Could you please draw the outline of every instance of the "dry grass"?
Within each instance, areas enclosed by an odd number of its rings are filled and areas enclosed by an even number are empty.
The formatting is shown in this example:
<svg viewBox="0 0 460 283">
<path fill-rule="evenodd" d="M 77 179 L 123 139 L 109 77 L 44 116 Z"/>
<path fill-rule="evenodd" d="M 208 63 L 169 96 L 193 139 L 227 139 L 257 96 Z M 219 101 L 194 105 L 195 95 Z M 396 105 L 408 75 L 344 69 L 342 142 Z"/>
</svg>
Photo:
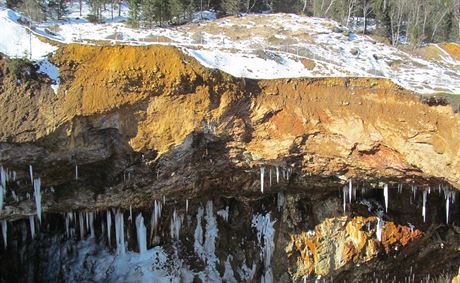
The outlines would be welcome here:
<svg viewBox="0 0 460 283">
<path fill-rule="evenodd" d="M 446 43 L 440 46 L 440 47 L 444 49 L 450 55 L 455 59 L 460 61 L 460 45 L 459 45 L 455 43 Z"/>
</svg>

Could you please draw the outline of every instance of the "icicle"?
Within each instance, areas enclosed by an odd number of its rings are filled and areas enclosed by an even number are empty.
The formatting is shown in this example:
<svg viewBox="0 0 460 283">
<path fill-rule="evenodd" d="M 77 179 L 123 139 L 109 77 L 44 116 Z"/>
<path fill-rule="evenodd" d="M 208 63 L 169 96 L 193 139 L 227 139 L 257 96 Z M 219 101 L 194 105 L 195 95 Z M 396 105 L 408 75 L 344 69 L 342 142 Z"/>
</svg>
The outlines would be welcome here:
<svg viewBox="0 0 460 283">
<path fill-rule="evenodd" d="M 260 167 L 260 185 L 261 191 L 263 194 L 264 190 L 264 175 L 265 169 L 262 165 L 262 167 Z"/>
<path fill-rule="evenodd" d="M 382 220 L 380 216 L 379 216 L 377 220 L 376 234 L 377 238 L 377 239 L 380 243 L 382 239 L 382 230 L 384 225 L 384 221 Z"/>
<path fill-rule="evenodd" d="M 426 222 L 426 207 L 427 195 L 427 191 L 425 191 L 427 190 L 423 191 L 423 204 L 422 211 L 423 221 Z"/>
<path fill-rule="evenodd" d="M 136 218 L 136 230 L 138 245 L 140 254 L 144 253 L 147 249 L 146 229 L 144 222 L 144 219 L 141 212 Z"/>
<path fill-rule="evenodd" d="M 80 240 L 83 240 L 84 238 L 85 233 L 84 220 L 83 212 L 79 212 L 79 224 L 80 230 L 79 228 L 80 236 Z"/>
<path fill-rule="evenodd" d="M 279 168 L 280 167 L 276 166 L 276 180 L 278 184 L 279 182 Z"/>
<path fill-rule="evenodd" d="M 19 200 L 19 199 L 14 190 L 11 191 L 11 193 L 13 198 L 17 203 Z"/>
<path fill-rule="evenodd" d="M 163 204 L 164 206 L 166 202 L 166 198 L 164 194 L 163 196 Z"/>
<path fill-rule="evenodd" d="M 446 224 L 450 223 L 449 222 L 449 210 L 450 202 L 451 192 L 450 192 L 446 194 Z"/>
<path fill-rule="evenodd" d="M 229 215 L 229 206 L 225 206 L 227 207 L 224 209 L 220 209 L 222 210 L 217 211 L 217 215 L 221 216 L 224 221 L 228 223 Z"/>
<path fill-rule="evenodd" d="M 32 185 L 34 183 L 33 172 L 32 165 L 29 165 L 29 172 L 31 183 Z"/>
<path fill-rule="evenodd" d="M 344 186 L 342 190 L 343 192 L 343 209 L 344 213 L 346 210 L 346 203 L 348 196 L 347 197 L 348 193 L 348 187 L 346 186 Z"/>
<path fill-rule="evenodd" d="M 385 184 L 384 187 L 384 192 L 385 208 L 385 212 L 388 212 L 388 203 L 389 199 L 388 184 Z"/>
<path fill-rule="evenodd" d="M 110 210 L 107 210 L 106 215 L 107 221 L 106 219 L 107 227 L 107 235 L 108 245 L 111 246 L 111 233 L 112 219 Z"/>
<path fill-rule="evenodd" d="M 7 221 L 5 220 L 1 220 L 2 232 L 4 244 L 4 249 L 8 248 L 7 247 Z"/>
<path fill-rule="evenodd" d="M 186 200 L 186 214 L 188 214 L 189 205 L 189 201 L 187 198 Z"/>
<path fill-rule="evenodd" d="M 69 215 L 67 214 L 65 214 L 65 225 L 66 237 L 69 237 L 70 235 L 69 227 L 70 223 Z"/>
<path fill-rule="evenodd" d="M 129 212 L 129 216 L 128 220 L 132 222 L 132 207 L 130 204 Z"/>
<path fill-rule="evenodd" d="M 124 232 L 124 226 L 123 213 L 118 210 L 117 211 L 115 215 L 115 227 L 116 235 L 117 251 L 117 255 L 124 255 L 126 251 L 125 249 Z"/>
<path fill-rule="evenodd" d="M 176 209 L 174 209 L 174 210 L 170 225 L 170 231 L 171 239 L 179 240 L 181 224 L 182 224 L 182 217 L 178 215 L 177 214 Z"/>
<path fill-rule="evenodd" d="M 87 232 L 89 229 L 89 217 L 88 212 L 85 212 L 85 216 L 86 230 Z"/>
<path fill-rule="evenodd" d="M 29 218 L 29 223 L 31 235 L 31 238 L 34 239 L 35 237 L 35 222 L 34 215 L 30 215 Z"/>
<path fill-rule="evenodd" d="M 269 185 L 271 188 L 272 184 L 272 168 L 270 168 L 269 171 Z"/>
<path fill-rule="evenodd" d="M 75 168 L 75 180 L 78 180 L 78 175 L 79 177 L 78 170 L 78 166 L 76 163 Z"/>
<path fill-rule="evenodd" d="M 285 197 L 283 192 L 278 192 L 277 197 L 277 206 L 279 213 L 283 209 L 285 201 Z"/>
<path fill-rule="evenodd" d="M 3 208 L 4 202 L 5 189 L 4 191 L 3 185 L 0 184 L 0 212 Z"/>
<path fill-rule="evenodd" d="M 350 177 L 349 181 L 348 190 L 349 203 L 353 202 L 352 201 L 352 180 Z"/>
<path fill-rule="evenodd" d="M 0 183 L 4 190 L 6 191 L 7 175 L 3 167 L 4 166 L 0 166 L 0 177 L 1 183 Z"/>
<path fill-rule="evenodd" d="M 42 210 L 41 203 L 41 197 L 42 199 L 41 192 L 41 183 L 40 178 L 36 178 L 33 182 L 34 190 L 35 203 L 37 212 L 37 216 L 39 220 L 40 223 L 41 221 Z"/>
<path fill-rule="evenodd" d="M 17 176 L 16 171 L 13 171 L 12 175 L 13 177 L 13 181 L 16 181 L 16 174 Z"/>
<path fill-rule="evenodd" d="M 89 215 L 89 220 L 90 230 L 90 234 L 91 238 L 95 238 L 94 221 L 94 212 L 90 212 L 88 213 Z"/>
</svg>

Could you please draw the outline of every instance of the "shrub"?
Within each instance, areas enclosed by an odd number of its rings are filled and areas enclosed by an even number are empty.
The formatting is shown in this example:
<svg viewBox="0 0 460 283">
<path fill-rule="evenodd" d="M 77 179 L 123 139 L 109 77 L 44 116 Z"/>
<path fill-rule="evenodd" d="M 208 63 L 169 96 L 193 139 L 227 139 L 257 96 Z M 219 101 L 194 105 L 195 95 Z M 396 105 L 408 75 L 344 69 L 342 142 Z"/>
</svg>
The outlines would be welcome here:
<svg viewBox="0 0 460 283">
<path fill-rule="evenodd" d="M 10 71 L 15 77 L 17 79 L 27 79 L 31 77 L 35 70 L 35 68 L 33 64 L 28 59 L 22 58 L 12 58 L 9 63 L 8 67 Z"/>
</svg>

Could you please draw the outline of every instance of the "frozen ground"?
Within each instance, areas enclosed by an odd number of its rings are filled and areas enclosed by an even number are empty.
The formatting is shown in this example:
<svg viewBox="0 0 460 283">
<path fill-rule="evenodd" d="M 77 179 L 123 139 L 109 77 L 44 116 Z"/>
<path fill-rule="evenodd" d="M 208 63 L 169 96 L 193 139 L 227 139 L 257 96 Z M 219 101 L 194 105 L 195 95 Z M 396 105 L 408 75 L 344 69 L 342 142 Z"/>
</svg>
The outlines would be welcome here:
<svg viewBox="0 0 460 283">
<path fill-rule="evenodd" d="M 127 16 L 127 7 L 122 5 L 121 16 L 112 19 L 109 9 L 102 14 L 108 19 L 104 24 L 93 24 L 80 17 L 77 1 L 72 7 L 71 12 L 67 19 L 57 22 L 50 22 L 39 24 L 34 28 L 35 33 L 63 43 L 80 42 L 90 44 L 128 44 L 133 45 L 164 44 L 178 46 L 206 66 L 220 69 L 235 76 L 262 79 L 297 77 L 326 77 L 335 76 L 382 77 L 389 78 L 405 88 L 422 93 L 449 93 L 460 94 L 460 62 L 455 60 L 439 46 L 432 45 L 437 54 L 434 58 L 423 58 L 377 41 L 368 36 L 354 33 L 330 20 L 286 14 L 252 15 L 214 19 L 215 14 L 211 12 L 204 12 L 203 21 L 175 27 L 143 29 L 131 28 L 123 22 Z M 9 10 L 2 10 L 0 21 L 8 23 L 8 32 L 24 35 L 14 40 L 2 40 L 7 36 L 2 34 L 0 51 L 13 56 L 18 56 L 28 52 L 28 35 L 24 27 L 14 20 L 18 15 Z M 38 40 L 33 36 L 32 58 L 36 59 L 48 52 L 52 52 L 55 48 Z M 88 7 L 83 5 L 82 16 L 89 13 Z M 193 17 L 197 22 L 201 17 L 197 14 Z M 117 9 L 113 15 L 119 15 Z"/>
</svg>

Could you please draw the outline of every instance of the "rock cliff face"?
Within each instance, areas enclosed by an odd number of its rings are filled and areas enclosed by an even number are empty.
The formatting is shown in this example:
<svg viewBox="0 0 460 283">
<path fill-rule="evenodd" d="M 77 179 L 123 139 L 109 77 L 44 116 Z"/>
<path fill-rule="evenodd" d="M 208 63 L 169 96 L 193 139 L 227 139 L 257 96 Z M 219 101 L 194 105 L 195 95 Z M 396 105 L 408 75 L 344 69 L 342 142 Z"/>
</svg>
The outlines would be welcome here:
<svg viewBox="0 0 460 283">
<path fill-rule="evenodd" d="M 219 276 L 225 276 L 227 260 L 235 271 L 244 262 L 255 265 L 253 279 L 264 277 L 271 268 L 276 281 L 300 280 L 318 275 L 355 280 L 373 280 L 375 269 L 389 272 L 377 278 L 404 280 L 416 272 L 408 267 L 417 266 L 421 278 L 444 271 L 442 266 L 433 266 L 435 261 L 442 263 L 447 271 L 457 270 L 460 258 L 457 227 L 439 227 L 445 220 L 445 197 L 450 206 L 450 224 L 458 225 L 459 205 L 453 201 L 460 184 L 460 114 L 454 113 L 450 106 L 424 104 L 417 96 L 385 79 L 343 78 L 266 80 L 257 81 L 232 77 L 219 71 L 206 69 L 176 48 L 160 46 L 139 47 L 127 46 L 108 47 L 69 45 L 60 48 L 50 60 L 59 68 L 61 84 L 56 95 L 47 79 L 34 73 L 20 81 L 11 71 L 9 59 L 0 60 L 0 164 L 16 176 L 7 183 L 6 202 L 0 217 L 20 226 L 24 218 L 35 213 L 35 204 L 26 196 L 33 194 L 28 165 L 33 168 L 33 175 L 41 178 L 43 211 L 51 215 L 76 211 L 92 211 L 119 208 L 148 214 L 154 200 L 166 199 L 167 212 L 160 230 L 168 231 L 175 204 L 190 199 L 190 212 L 181 205 L 176 211 L 183 217 L 198 213 L 206 198 L 214 201 L 214 209 L 230 207 L 230 222 L 219 221 L 219 242 L 216 248 Z M 272 212 L 275 232 L 273 262 L 266 263 L 266 251 L 262 252 L 264 260 L 248 254 L 259 250 L 251 225 L 252 217 L 261 211 Z M 197 251 L 187 239 L 194 236 L 194 215 L 181 230 L 184 251 L 192 254 Z M 390 209 L 383 219 L 381 213 L 383 209 L 369 206 L 368 198 L 383 203 L 383 184 L 390 185 Z M 446 197 L 429 195 L 426 224 L 421 217 L 424 194 L 418 188 L 437 192 L 439 186 Z M 405 266 L 405 271 L 390 272 L 396 264 L 390 258 L 399 254 L 414 265 Z M 38 250 L 32 244 L 19 241 L 20 228 L 12 228 L 10 237 L 33 252 Z M 60 225 L 55 223 L 43 231 L 43 240 L 52 238 Z M 378 221 L 384 221 L 381 240 L 376 240 Z M 162 238 L 148 246 L 172 244 Z M 30 270 L 41 270 L 36 262 L 30 261 Z M 350 179 L 355 188 L 341 189 Z M 261 247 L 271 246 L 263 235 Z M 429 259 L 425 267 L 417 258 Z M 237 275 L 236 280 L 245 282 L 244 275 Z M 438 250 L 440 243 L 446 247 L 444 253 Z M 245 243 L 235 247 L 238 238 Z M 342 205 L 342 194 L 347 201 Z"/>
</svg>

